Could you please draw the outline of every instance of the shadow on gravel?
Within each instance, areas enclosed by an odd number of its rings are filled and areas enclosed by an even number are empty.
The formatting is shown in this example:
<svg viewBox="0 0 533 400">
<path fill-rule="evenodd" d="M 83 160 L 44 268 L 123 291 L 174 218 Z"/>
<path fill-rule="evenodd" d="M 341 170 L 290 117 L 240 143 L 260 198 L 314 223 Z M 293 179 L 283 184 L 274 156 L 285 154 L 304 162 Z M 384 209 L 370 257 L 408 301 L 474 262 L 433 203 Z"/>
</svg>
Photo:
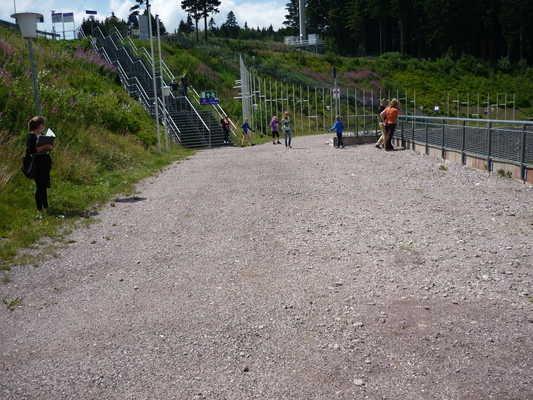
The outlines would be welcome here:
<svg viewBox="0 0 533 400">
<path fill-rule="evenodd" d="M 67 219 L 80 217 L 85 218 L 89 218 L 98 215 L 98 211 L 94 209 L 88 210 L 68 210 L 66 211 L 58 209 L 51 208 L 48 212 L 49 216 L 51 216 L 60 219 Z"/>
<path fill-rule="evenodd" d="M 133 203 L 142 201 L 146 200 L 146 198 L 137 196 L 130 196 L 132 197 L 117 198 L 116 197 L 115 202 L 122 203 Z"/>
</svg>

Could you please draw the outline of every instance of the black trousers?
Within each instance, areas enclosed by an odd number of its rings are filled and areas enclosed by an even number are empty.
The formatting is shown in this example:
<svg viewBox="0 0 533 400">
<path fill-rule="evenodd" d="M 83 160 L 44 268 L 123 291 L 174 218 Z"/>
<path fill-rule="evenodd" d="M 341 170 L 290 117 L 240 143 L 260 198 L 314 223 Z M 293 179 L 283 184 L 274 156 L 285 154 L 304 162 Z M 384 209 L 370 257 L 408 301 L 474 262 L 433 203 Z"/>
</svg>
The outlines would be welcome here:
<svg viewBox="0 0 533 400">
<path fill-rule="evenodd" d="M 48 208 L 47 187 L 47 185 L 36 181 L 36 190 L 35 195 L 36 207 L 40 212 L 43 208 L 46 209 Z"/>
<path fill-rule="evenodd" d="M 35 196 L 36 206 L 39 211 L 44 208 L 48 208 L 47 188 L 51 187 L 50 186 L 50 172 L 52 164 L 52 160 L 48 154 L 44 154 L 42 155 L 34 156 L 34 178 L 36 185 L 36 189 Z"/>
<path fill-rule="evenodd" d="M 396 126 L 397 125 L 390 124 L 392 125 L 386 125 L 385 128 L 387 132 L 387 137 L 384 146 L 386 150 L 393 150 L 392 141 Z"/>
<path fill-rule="evenodd" d="M 337 147 L 342 147 L 340 146 L 344 147 L 343 139 L 343 135 L 342 132 L 337 132 Z"/>
</svg>

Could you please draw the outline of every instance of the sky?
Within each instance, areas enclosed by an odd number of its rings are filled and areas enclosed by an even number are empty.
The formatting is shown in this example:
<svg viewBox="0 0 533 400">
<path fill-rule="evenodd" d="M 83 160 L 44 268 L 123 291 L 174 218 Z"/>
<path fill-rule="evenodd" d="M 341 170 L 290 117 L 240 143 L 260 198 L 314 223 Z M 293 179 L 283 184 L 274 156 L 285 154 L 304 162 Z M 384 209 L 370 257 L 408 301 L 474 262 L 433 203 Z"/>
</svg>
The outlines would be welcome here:
<svg viewBox="0 0 533 400">
<path fill-rule="evenodd" d="M 112 11 L 119 17 L 126 19 L 130 8 L 134 4 L 134 0 L 0 0 L 0 19 L 14 21 L 10 16 L 13 12 L 15 2 L 17 12 L 38 12 L 44 14 L 45 24 L 39 24 L 39 29 L 51 31 L 51 10 L 58 12 L 74 12 L 76 25 L 80 24 L 85 15 L 85 10 L 96 10 L 99 18 L 104 18 L 110 15 Z M 267 27 L 271 24 L 276 28 L 281 27 L 286 13 L 285 6 L 288 0 L 221 0 L 220 13 L 213 17 L 218 26 L 225 21 L 227 14 L 231 9 L 235 13 L 240 26 L 246 21 L 250 27 Z M 180 19 L 185 19 L 186 15 L 179 6 L 180 0 L 152 0 L 152 14 L 159 14 L 167 30 L 173 32 L 178 26 Z"/>
</svg>

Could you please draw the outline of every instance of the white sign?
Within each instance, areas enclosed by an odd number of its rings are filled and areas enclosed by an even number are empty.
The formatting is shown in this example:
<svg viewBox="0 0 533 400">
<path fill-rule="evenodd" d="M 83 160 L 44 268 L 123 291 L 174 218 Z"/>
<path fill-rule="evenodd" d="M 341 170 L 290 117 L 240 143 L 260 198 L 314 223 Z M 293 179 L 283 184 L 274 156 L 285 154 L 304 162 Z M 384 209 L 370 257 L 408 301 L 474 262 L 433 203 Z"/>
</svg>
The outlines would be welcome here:
<svg viewBox="0 0 533 400">
<path fill-rule="evenodd" d="M 52 12 L 51 17 L 52 15 L 52 23 L 61 23 L 63 20 L 63 14 L 61 13 L 56 13 Z"/>
<path fill-rule="evenodd" d="M 63 22 L 66 23 L 73 23 L 74 21 L 74 14 L 71 12 L 67 13 L 63 13 L 62 18 L 63 16 Z"/>
<path fill-rule="evenodd" d="M 332 96 L 337 99 L 339 99 L 341 95 L 341 91 L 340 88 L 333 88 L 332 91 Z"/>
</svg>

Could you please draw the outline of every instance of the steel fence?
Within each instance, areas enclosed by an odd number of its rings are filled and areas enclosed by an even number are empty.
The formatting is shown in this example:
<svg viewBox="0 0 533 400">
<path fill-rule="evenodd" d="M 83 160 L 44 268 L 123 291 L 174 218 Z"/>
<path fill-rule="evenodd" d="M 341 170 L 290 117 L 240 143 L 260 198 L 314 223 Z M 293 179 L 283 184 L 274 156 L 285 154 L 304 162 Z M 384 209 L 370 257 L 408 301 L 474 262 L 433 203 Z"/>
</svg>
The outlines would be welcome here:
<svg viewBox="0 0 533 400">
<path fill-rule="evenodd" d="M 521 179 L 526 180 L 527 170 L 533 167 L 533 122 L 527 121 L 518 121 L 436 117 L 418 116 L 401 116 L 399 122 L 399 131 L 395 136 L 400 138 L 403 146 L 407 148 L 422 145 L 426 147 L 427 154 L 430 147 L 440 149 L 444 158 L 446 150 L 460 153 L 464 164 L 467 155 L 487 160 L 487 170 L 492 171 L 494 162 L 500 162 L 515 165 L 521 167 Z"/>
</svg>

